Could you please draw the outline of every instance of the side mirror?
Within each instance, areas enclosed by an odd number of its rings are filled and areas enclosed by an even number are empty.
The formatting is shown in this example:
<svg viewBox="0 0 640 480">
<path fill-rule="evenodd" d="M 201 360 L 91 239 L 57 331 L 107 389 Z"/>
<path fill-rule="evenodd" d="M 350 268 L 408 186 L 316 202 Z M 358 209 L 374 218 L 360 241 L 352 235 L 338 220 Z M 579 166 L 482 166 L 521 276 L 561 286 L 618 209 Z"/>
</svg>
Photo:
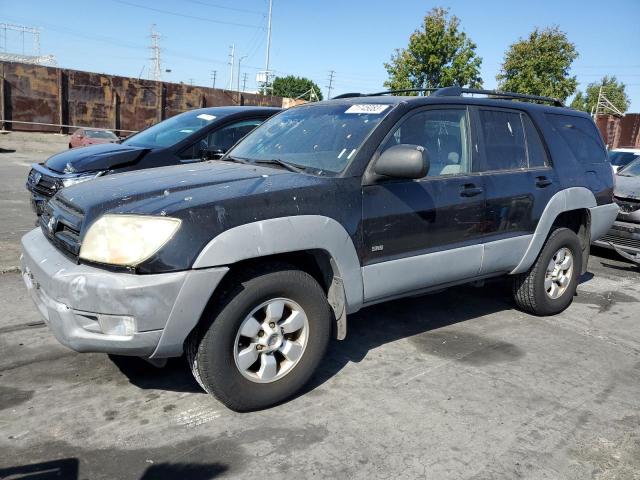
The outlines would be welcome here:
<svg viewBox="0 0 640 480">
<path fill-rule="evenodd" d="M 201 156 L 203 160 L 212 160 L 221 158 L 226 153 L 226 149 L 221 148 L 214 145 L 201 149 Z"/>
<path fill-rule="evenodd" d="M 395 178 L 416 179 L 422 178 L 427 175 L 430 167 L 430 163 L 424 147 L 418 145 L 400 144 L 391 147 L 383 152 L 376 163 L 374 169 L 376 174 Z"/>
</svg>

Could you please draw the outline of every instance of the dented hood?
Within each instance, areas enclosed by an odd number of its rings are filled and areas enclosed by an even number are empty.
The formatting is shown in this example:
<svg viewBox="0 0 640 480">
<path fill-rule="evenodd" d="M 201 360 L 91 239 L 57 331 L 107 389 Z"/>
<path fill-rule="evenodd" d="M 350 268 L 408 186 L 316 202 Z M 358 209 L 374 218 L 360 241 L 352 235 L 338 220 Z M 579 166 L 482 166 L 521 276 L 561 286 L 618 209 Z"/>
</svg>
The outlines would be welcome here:
<svg viewBox="0 0 640 480">
<path fill-rule="evenodd" d="M 76 173 L 108 170 L 115 167 L 134 163 L 140 160 L 149 150 L 144 148 L 127 145 L 108 143 L 110 144 L 98 144 L 80 148 L 72 149 L 53 155 L 45 162 L 45 166 L 54 171 L 61 173 Z"/>
<path fill-rule="evenodd" d="M 172 166 L 108 175 L 91 181 L 66 188 L 57 194 L 87 213 L 98 214 L 106 211 L 150 214 L 167 213 L 187 207 L 206 205 L 217 199 L 246 195 L 253 190 L 259 189 L 264 183 L 271 184 L 271 179 L 287 172 L 261 167 L 221 161 L 212 161 L 196 164 Z M 238 192 L 238 184 L 243 185 Z"/>
</svg>

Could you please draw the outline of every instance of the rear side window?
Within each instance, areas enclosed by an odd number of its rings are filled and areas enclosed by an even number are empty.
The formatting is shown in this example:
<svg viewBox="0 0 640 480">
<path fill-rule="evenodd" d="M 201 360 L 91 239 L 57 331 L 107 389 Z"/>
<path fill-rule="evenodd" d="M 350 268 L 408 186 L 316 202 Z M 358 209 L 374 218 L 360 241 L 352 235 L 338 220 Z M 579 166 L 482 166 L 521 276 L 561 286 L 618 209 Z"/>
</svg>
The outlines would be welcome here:
<svg viewBox="0 0 640 480">
<path fill-rule="evenodd" d="M 539 134 L 537 130 L 528 116 L 523 114 L 522 117 L 525 129 L 527 147 L 529 168 L 543 167 L 548 166 L 547 154 Z"/>
<path fill-rule="evenodd" d="M 598 131 L 594 123 L 589 119 L 566 115 L 550 114 L 546 114 L 547 118 L 576 158 L 580 163 L 585 164 L 602 163 L 606 161 L 606 152 Z"/>
<path fill-rule="evenodd" d="M 528 168 L 528 163 L 524 127 L 520 113 L 495 110 L 480 110 L 479 114 L 484 145 L 484 157 L 480 165 L 480 171 L 510 170 Z"/>
</svg>

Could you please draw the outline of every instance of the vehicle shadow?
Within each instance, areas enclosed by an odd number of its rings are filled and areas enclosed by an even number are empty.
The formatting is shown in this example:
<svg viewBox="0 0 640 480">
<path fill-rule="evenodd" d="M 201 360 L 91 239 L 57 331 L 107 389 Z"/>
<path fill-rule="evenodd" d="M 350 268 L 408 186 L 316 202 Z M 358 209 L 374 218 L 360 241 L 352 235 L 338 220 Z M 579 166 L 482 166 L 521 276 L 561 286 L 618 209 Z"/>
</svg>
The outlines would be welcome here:
<svg viewBox="0 0 640 480">
<path fill-rule="evenodd" d="M 78 458 L 73 457 L 6 468 L 0 468 L 0 479 L 41 480 L 78 480 L 80 462 Z M 150 480 L 174 478 L 196 480 L 210 480 L 223 474 L 229 469 L 226 465 L 218 463 L 199 464 L 191 463 L 179 463 L 163 462 L 147 467 L 139 480 Z"/>
<path fill-rule="evenodd" d="M 411 338 L 417 348 L 423 348 L 434 354 L 447 358 L 457 358 L 468 353 L 473 353 L 470 346 L 482 344 L 495 350 L 486 353 L 484 360 L 477 354 L 474 359 L 479 362 L 495 360 L 500 361 L 518 358 L 524 354 L 515 345 L 469 333 L 455 333 L 456 341 L 447 343 L 447 335 L 434 330 L 475 319 L 498 312 L 515 308 L 510 292 L 510 284 L 503 280 L 493 280 L 478 288 L 470 286 L 454 287 L 436 294 L 402 299 L 369 307 L 349 316 L 347 338 L 342 341 L 333 341 L 320 368 L 301 395 L 316 388 L 334 376 L 350 362 L 360 363 L 370 351 L 382 345 L 404 338 Z"/>
<path fill-rule="evenodd" d="M 168 359 L 167 363 L 163 368 L 158 368 L 140 358 L 114 355 L 109 355 L 110 360 L 127 378 L 131 384 L 136 386 L 141 389 L 151 389 L 171 391 L 186 393 L 205 393 L 196 382 L 184 357 Z"/>
</svg>

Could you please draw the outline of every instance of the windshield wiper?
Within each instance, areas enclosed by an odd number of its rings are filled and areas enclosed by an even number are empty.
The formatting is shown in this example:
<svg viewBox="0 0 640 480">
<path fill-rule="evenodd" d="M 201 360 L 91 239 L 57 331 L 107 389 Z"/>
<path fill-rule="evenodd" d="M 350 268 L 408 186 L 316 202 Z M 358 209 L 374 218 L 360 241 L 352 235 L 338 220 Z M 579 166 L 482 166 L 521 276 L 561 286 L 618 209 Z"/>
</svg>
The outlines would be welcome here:
<svg viewBox="0 0 640 480">
<path fill-rule="evenodd" d="M 223 161 L 227 161 L 244 164 L 248 164 L 251 162 L 249 162 L 245 159 L 238 157 L 229 156 L 225 156 L 218 159 L 217 160 Z"/>
<path fill-rule="evenodd" d="M 264 159 L 254 160 L 253 163 L 258 164 L 267 164 L 278 165 L 283 167 L 293 172 L 299 173 L 303 173 L 304 169 L 297 165 L 286 162 L 280 159 L 274 158 L 276 159 Z"/>
</svg>

